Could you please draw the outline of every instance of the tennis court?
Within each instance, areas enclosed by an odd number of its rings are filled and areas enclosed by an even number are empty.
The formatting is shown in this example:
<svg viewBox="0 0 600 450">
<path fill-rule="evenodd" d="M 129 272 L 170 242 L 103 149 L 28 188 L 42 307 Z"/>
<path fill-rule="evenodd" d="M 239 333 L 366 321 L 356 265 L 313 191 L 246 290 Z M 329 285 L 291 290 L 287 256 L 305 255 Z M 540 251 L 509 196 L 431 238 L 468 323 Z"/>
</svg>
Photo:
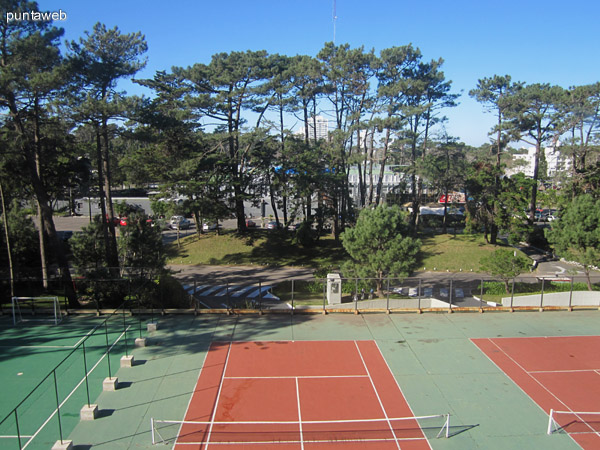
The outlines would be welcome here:
<svg viewBox="0 0 600 450">
<path fill-rule="evenodd" d="M 155 440 L 161 443 L 174 443 L 176 449 L 193 448 L 203 449 L 212 448 L 240 449 L 251 445 L 273 449 L 324 449 L 333 448 L 356 449 L 430 449 L 427 439 L 374 341 L 287 341 L 249 342 L 213 342 L 210 348 L 183 422 L 154 422 Z M 445 435 L 447 418 L 446 414 L 419 418 L 422 422 L 430 424 L 437 435 Z M 165 439 L 166 435 L 176 430 L 176 436 Z"/>
<path fill-rule="evenodd" d="M 84 404 L 93 402 L 102 392 L 102 381 L 118 370 L 121 357 L 133 348 L 134 331 L 140 326 L 131 317 L 111 316 L 98 317 L 93 314 L 78 316 L 66 316 L 56 325 L 53 320 L 45 320 L 41 312 L 30 321 L 28 316 L 21 322 L 15 324 L 12 316 L 0 316 L 0 382 L 2 386 L 2 400 L 0 404 L 0 447 L 24 449 L 51 448 L 61 433 L 65 437 L 79 424 L 79 412 Z"/>
<path fill-rule="evenodd" d="M 568 433 L 584 449 L 600 449 L 600 351 L 600 336 L 572 336 L 570 337 L 538 337 L 516 338 L 476 339 L 472 340 L 480 349 L 549 415 L 553 413 L 553 422 L 549 423 L 548 432 Z"/>
<path fill-rule="evenodd" d="M 541 408 L 474 344 L 472 340 L 524 337 L 598 336 L 598 311 L 481 314 L 388 314 L 271 315 L 169 314 L 159 317 L 156 331 L 145 332 L 148 346 L 131 349 L 136 332 L 128 333 L 129 347 L 137 362 L 131 367 L 119 367 L 119 358 L 125 354 L 124 338 L 115 321 L 110 345 L 117 340 L 109 356 L 120 383 L 116 391 L 102 391 L 102 379 L 107 376 L 107 359 L 99 341 L 96 357 L 88 366 L 99 363 L 90 376 L 90 398 L 100 408 L 95 421 L 80 421 L 79 410 L 86 402 L 83 384 L 76 389 L 61 409 L 65 439 L 72 440 L 75 450 L 120 450 L 174 448 L 202 448 L 185 442 L 210 442 L 209 448 L 287 448 L 282 444 L 247 444 L 251 441 L 285 440 L 293 448 L 319 448 L 323 441 L 331 448 L 414 448 L 441 450 L 528 448 L 560 450 L 581 448 L 572 435 L 561 431 L 547 435 L 548 412 Z M 105 317 L 68 317 L 56 326 L 30 328 L 9 326 L 0 330 L 0 341 L 8 345 L 2 348 L 2 371 L 14 378 L 23 366 L 18 345 L 73 346 Z M 2 449 L 48 449 L 58 440 L 56 413 L 33 441 L 25 437 L 21 446 L 9 435 L 15 432 L 13 425 L 0 427 Z M 46 421 L 56 408 L 52 380 L 42 395 L 35 397 L 20 417 L 26 424 L 20 432 L 28 437 L 38 431 L 41 404 Z M 71 379 L 82 381 L 82 357 L 69 364 L 69 371 L 58 375 L 60 402 L 70 393 L 61 382 Z M 450 413 L 449 438 L 437 437 L 444 424 L 444 417 L 409 421 L 402 425 L 391 419 L 407 416 L 418 417 Z M 152 419 L 175 420 L 171 427 L 159 422 L 153 428 Z M 48 353 L 58 359 L 63 350 L 47 348 Z M 153 445 L 153 431 L 158 431 L 169 445 L 161 444 L 157 434 Z M 357 431 L 372 443 L 357 442 Z M 185 420 L 207 423 L 183 427 Z M 52 358 L 40 352 L 35 358 Z M 227 430 L 219 428 L 227 421 Z M 550 346 L 542 352 L 552 353 Z"/>
</svg>

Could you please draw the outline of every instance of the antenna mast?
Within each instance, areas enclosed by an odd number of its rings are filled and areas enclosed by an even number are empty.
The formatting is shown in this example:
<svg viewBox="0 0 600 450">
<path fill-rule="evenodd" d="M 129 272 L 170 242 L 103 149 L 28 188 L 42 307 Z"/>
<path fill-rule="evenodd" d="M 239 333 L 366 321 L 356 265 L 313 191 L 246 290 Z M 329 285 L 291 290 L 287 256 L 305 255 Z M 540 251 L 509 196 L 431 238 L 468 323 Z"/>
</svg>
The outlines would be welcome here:
<svg viewBox="0 0 600 450">
<path fill-rule="evenodd" d="M 336 0 L 333 0 L 333 42 L 335 46 L 336 36 L 336 23 L 337 19 L 336 6 Z"/>
</svg>

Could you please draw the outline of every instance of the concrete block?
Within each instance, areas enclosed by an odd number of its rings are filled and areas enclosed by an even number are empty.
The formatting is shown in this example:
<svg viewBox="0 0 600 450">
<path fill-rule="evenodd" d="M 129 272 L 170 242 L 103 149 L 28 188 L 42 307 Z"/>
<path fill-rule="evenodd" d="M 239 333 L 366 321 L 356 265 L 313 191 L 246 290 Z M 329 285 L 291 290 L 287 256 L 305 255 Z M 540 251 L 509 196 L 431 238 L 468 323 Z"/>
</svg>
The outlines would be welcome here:
<svg viewBox="0 0 600 450">
<path fill-rule="evenodd" d="M 81 408 L 80 413 L 80 420 L 85 421 L 95 420 L 98 410 L 98 405 L 96 404 L 92 404 L 88 405 L 86 404 Z"/>
<path fill-rule="evenodd" d="M 155 332 L 157 329 L 157 323 L 155 322 L 151 322 L 147 323 L 147 331 L 150 332 Z"/>
<path fill-rule="evenodd" d="M 71 440 L 59 440 L 53 445 L 51 450 L 72 450 L 73 448 L 73 441 Z"/>
<path fill-rule="evenodd" d="M 108 377 L 104 379 L 103 384 L 103 390 L 106 391 L 116 391 L 118 384 L 118 378 L 116 377 Z"/>
<path fill-rule="evenodd" d="M 135 347 L 146 347 L 146 338 L 136 338 L 135 341 Z"/>
<path fill-rule="evenodd" d="M 122 356 L 122 358 L 120 360 L 120 367 L 132 367 L 134 363 L 134 357 L 133 355 L 129 355 L 127 356 Z"/>
</svg>

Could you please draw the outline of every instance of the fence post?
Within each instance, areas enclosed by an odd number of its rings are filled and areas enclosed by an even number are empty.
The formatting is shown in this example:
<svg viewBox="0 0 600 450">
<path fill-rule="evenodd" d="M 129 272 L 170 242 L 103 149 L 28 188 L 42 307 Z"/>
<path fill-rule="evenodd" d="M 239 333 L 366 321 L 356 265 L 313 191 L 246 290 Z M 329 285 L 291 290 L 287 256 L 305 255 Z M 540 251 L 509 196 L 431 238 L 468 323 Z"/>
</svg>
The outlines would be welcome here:
<svg viewBox="0 0 600 450">
<path fill-rule="evenodd" d="M 358 292 L 358 279 L 356 276 L 355 281 L 355 295 L 353 299 L 354 301 L 354 307 L 355 311 L 357 310 Z"/>
<path fill-rule="evenodd" d="M 389 315 L 390 312 L 390 308 L 389 306 L 390 300 L 390 281 L 389 276 L 388 274 L 387 283 L 387 294 L 386 307 L 386 311 Z"/>
<path fill-rule="evenodd" d="M 60 403 L 58 391 L 56 373 L 56 369 L 53 369 L 53 374 L 55 390 L 57 406 L 57 413 L 59 432 L 60 440 L 61 444 L 63 443 L 63 439 L 62 428 L 60 412 Z"/>
<path fill-rule="evenodd" d="M 108 336 L 108 328 L 107 321 L 108 323 L 108 318 L 107 318 L 104 323 L 105 323 L 105 332 L 106 346 L 107 356 L 108 372 L 109 378 L 112 378 L 111 368 L 110 359 L 110 350 Z"/>
<path fill-rule="evenodd" d="M 574 277 L 572 276 L 571 275 L 570 292 L 569 302 L 568 309 L 570 311 L 572 311 L 572 299 L 573 291 Z"/>
<path fill-rule="evenodd" d="M 90 405 L 90 396 L 89 392 L 88 375 L 87 364 L 86 359 L 85 340 L 82 343 L 83 352 L 84 368 L 84 373 L 86 386 L 87 402 L 88 408 Z"/>
<path fill-rule="evenodd" d="M 453 285 L 453 281 L 454 280 L 450 279 L 449 292 L 449 308 L 448 313 L 452 313 L 452 301 Z"/>
<path fill-rule="evenodd" d="M 419 289 L 418 296 L 418 313 L 420 314 L 422 313 L 421 306 L 421 301 L 422 283 L 422 279 L 419 278 L 419 284 L 418 291 Z"/>
<path fill-rule="evenodd" d="M 292 305 L 291 313 L 293 316 L 294 312 L 294 280 L 292 277 L 291 284 L 291 307 Z"/>
<path fill-rule="evenodd" d="M 17 438 L 19 446 L 19 449 L 22 449 L 21 439 L 19 423 L 17 411 L 17 408 L 15 408 L 14 411 L 16 428 L 17 434 Z"/>
<path fill-rule="evenodd" d="M 510 303 L 510 312 L 514 312 L 513 304 L 514 298 L 515 279 L 515 277 L 514 276 L 512 279 L 511 300 Z"/>
<path fill-rule="evenodd" d="M 326 314 L 326 279 L 322 279 L 323 285 L 323 314 Z"/>
<path fill-rule="evenodd" d="M 542 284 L 541 291 L 540 306 L 539 311 L 542 312 L 543 312 L 543 303 L 544 289 L 545 279 L 546 278 L 542 277 Z"/>
<path fill-rule="evenodd" d="M 125 352 L 125 356 L 130 356 L 128 355 L 127 336 L 127 330 L 125 314 L 125 309 L 124 304 L 122 308 L 123 310 L 123 324 L 124 336 Z"/>
<path fill-rule="evenodd" d="M 259 282 L 259 314 L 261 315 L 263 314 L 262 309 L 262 283 L 260 279 Z"/>
</svg>

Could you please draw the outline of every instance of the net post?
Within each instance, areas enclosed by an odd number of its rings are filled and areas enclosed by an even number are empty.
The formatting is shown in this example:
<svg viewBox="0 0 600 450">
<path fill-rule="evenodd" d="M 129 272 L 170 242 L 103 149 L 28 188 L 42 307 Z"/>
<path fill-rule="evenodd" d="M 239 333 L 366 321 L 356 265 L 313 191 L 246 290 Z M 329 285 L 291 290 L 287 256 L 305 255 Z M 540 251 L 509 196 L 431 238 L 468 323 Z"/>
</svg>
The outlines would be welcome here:
<svg viewBox="0 0 600 450">
<path fill-rule="evenodd" d="M 151 432 L 152 444 L 155 445 L 155 435 L 154 424 L 154 420 L 152 416 L 151 418 Z"/>
<path fill-rule="evenodd" d="M 448 413 L 443 415 L 441 415 L 446 417 L 444 424 L 438 433 L 436 437 L 437 438 L 439 438 L 442 433 L 444 433 L 444 437 L 447 438 L 449 438 L 449 428 L 450 414 Z M 445 434 L 444 432 L 445 429 Z"/>
<path fill-rule="evenodd" d="M 549 421 L 548 423 L 547 434 L 550 435 L 551 435 L 553 431 L 552 432 L 553 414 L 554 412 L 552 408 L 550 411 Z"/>
</svg>

